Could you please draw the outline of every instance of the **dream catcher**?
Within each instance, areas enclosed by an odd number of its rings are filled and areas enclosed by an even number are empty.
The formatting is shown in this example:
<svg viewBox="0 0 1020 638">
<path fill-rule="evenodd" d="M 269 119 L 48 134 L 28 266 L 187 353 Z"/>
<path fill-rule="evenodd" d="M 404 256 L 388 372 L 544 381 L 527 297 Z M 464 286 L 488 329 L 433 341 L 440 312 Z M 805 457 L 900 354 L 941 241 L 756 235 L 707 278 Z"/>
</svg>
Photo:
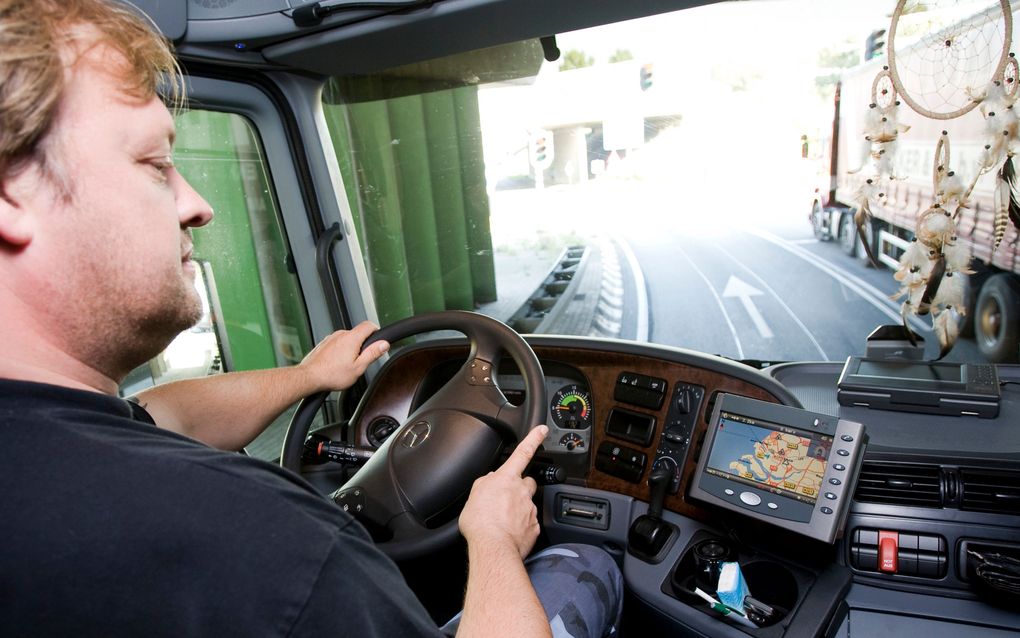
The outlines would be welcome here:
<svg viewBox="0 0 1020 638">
<path fill-rule="evenodd" d="M 899 268 L 893 277 L 903 285 L 894 298 L 905 297 L 901 307 L 901 315 L 911 341 L 916 343 L 906 321 L 911 314 L 932 316 L 933 328 L 940 344 L 940 359 L 948 353 L 958 338 L 960 316 L 966 312 L 964 277 L 975 272 L 969 269 L 970 255 L 966 247 L 958 241 L 956 233 L 956 219 L 960 209 L 966 207 L 967 192 L 962 181 L 950 167 L 950 144 L 948 134 L 944 131 L 937 144 L 932 175 L 935 203 L 919 216 L 915 237 L 900 259 Z"/>
<path fill-rule="evenodd" d="M 985 174 L 996 173 L 994 239 L 997 248 L 1010 220 L 1020 229 L 1020 207 L 1014 186 L 1016 180 L 1012 157 L 1020 148 L 1016 109 L 1018 65 L 1010 49 L 1012 33 L 1012 13 L 1008 0 L 971 1 L 899 0 L 892 17 L 888 42 L 887 66 L 876 76 L 863 132 L 870 145 L 869 161 L 861 170 L 865 179 L 855 198 L 855 220 L 861 238 L 873 205 L 882 203 L 886 181 L 897 178 L 893 166 L 897 140 L 908 128 L 898 123 L 897 112 L 901 101 L 923 117 L 939 120 L 955 119 L 980 106 L 986 140 L 974 167 L 966 167 L 974 177 L 966 182 L 951 162 L 949 133 L 944 130 L 937 143 L 933 165 L 933 201 L 918 217 L 914 240 L 901 257 L 895 277 L 903 286 L 895 298 L 904 298 L 901 313 L 908 336 L 915 338 L 907 323 L 909 315 L 932 316 L 933 329 L 940 343 L 940 359 L 949 352 L 958 338 L 960 315 L 966 312 L 965 291 L 971 256 L 967 247 L 958 241 L 956 224 L 962 210 L 969 207 L 969 199 L 978 179 Z M 864 241 L 869 257 L 875 262 L 870 247 Z"/>
<path fill-rule="evenodd" d="M 856 209 L 854 220 L 860 238 L 865 238 L 865 226 L 870 222 L 872 203 L 882 201 L 885 197 L 885 185 L 887 180 L 895 180 L 893 166 L 898 135 L 909 130 L 909 126 L 899 124 L 897 115 L 900 102 L 888 67 L 884 67 L 872 83 L 871 100 L 864 121 L 864 135 L 870 146 L 867 163 L 859 170 L 862 174 L 863 182 L 852 198 Z M 861 241 L 871 262 L 878 264 L 868 241 Z"/>
</svg>

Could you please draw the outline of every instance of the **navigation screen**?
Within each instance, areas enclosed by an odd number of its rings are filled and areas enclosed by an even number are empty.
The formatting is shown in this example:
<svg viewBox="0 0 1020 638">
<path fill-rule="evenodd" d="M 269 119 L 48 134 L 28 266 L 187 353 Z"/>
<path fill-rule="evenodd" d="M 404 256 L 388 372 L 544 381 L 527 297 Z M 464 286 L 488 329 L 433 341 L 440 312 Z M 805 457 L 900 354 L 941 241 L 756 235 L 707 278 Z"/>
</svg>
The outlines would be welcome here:
<svg viewBox="0 0 1020 638">
<path fill-rule="evenodd" d="M 821 488 L 833 437 L 777 425 L 722 411 L 706 468 L 709 474 L 755 487 L 804 502 L 814 504 Z"/>
</svg>

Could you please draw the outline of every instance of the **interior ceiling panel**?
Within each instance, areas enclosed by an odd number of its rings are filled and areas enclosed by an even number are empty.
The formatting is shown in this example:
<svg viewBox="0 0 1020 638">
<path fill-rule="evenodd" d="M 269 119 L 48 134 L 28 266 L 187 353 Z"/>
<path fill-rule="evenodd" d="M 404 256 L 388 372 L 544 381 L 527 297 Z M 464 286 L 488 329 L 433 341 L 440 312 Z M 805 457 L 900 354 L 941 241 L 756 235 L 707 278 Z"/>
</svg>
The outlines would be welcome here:
<svg viewBox="0 0 1020 638">
<path fill-rule="evenodd" d="M 349 0 L 359 7 L 328 14 L 318 25 L 298 27 L 291 16 L 295 8 L 316 4 L 301 0 L 190 0 L 186 3 L 157 0 L 131 0 L 152 15 L 168 37 L 177 41 L 181 57 L 192 60 L 215 60 L 220 63 L 271 68 L 291 68 L 323 75 L 366 74 L 462 52 L 705 4 L 698 0 L 643 0 L 635 2 L 609 0 L 440 0 L 414 8 L 395 10 L 366 9 L 364 0 Z M 331 8 L 343 3 L 334 0 L 321 0 L 321 6 Z"/>
</svg>

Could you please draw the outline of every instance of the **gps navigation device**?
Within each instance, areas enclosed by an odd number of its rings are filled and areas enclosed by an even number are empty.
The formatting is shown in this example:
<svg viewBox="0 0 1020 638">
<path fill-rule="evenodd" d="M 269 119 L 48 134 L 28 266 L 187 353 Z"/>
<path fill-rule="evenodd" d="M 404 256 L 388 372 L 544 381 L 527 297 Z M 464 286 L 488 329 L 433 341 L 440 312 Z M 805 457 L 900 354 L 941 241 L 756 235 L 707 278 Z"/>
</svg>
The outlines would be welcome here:
<svg viewBox="0 0 1020 638">
<path fill-rule="evenodd" d="M 723 393 L 716 403 L 690 492 L 692 497 L 830 544 L 843 529 L 867 440 L 864 425 L 826 415 Z"/>
</svg>

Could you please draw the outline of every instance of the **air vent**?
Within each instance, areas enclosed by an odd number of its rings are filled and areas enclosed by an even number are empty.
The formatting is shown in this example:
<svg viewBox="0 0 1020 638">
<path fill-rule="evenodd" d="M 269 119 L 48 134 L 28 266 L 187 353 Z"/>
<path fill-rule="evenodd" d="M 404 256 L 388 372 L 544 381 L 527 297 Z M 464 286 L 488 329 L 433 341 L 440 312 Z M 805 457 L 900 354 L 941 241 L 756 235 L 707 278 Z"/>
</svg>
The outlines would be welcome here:
<svg viewBox="0 0 1020 638">
<path fill-rule="evenodd" d="M 1016 472 L 972 469 L 973 468 L 961 468 L 960 472 L 963 485 L 963 495 L 960 509 L 975 511 L 1020 515 L 1020 473 Z"/>
<path fill-rule="evenodd" d="M 942 506 L 940 482 L 940 467 L 930 465 L 917 465 L 875 462 L 865 462 L 860 473 L 854 499 L 860 502 L 890 504 L 903 506 L 930 507 L 936 508 Z"/>
</svg>

